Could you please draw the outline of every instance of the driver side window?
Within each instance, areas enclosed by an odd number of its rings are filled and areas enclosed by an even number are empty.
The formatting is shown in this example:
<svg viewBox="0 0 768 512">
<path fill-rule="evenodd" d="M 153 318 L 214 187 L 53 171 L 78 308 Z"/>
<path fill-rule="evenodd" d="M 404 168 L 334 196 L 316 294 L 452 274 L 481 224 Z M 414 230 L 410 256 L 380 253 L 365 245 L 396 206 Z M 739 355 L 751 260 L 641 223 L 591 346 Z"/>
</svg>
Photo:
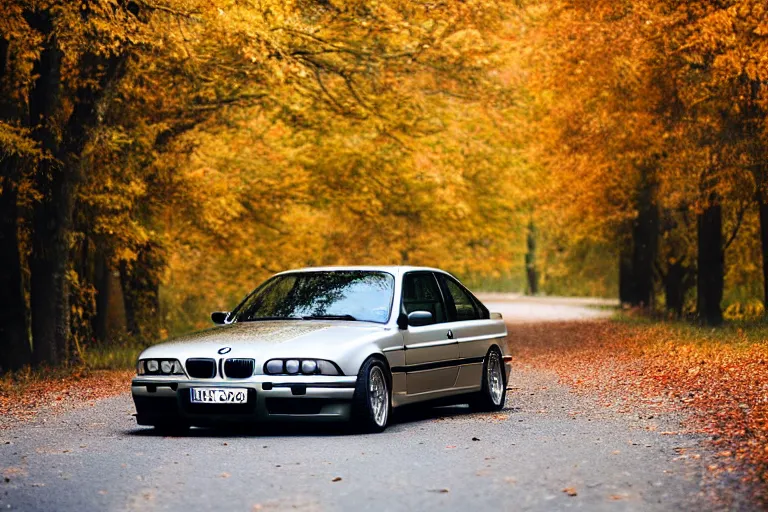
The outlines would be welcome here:
<svg viewBox="0 0 768 512">
<path fill-rule="evenodd" d="M 403 297 L 402 302 L 406 315 L 415 311 L 427 311 L 433 314 L 434 323 L 442 323 L 446 321 L 445 307 L 440 289 L 436 279 L 432 273 L 426 272 L 412 273 L 405 274 L 403 285 Z"/>
</svg>

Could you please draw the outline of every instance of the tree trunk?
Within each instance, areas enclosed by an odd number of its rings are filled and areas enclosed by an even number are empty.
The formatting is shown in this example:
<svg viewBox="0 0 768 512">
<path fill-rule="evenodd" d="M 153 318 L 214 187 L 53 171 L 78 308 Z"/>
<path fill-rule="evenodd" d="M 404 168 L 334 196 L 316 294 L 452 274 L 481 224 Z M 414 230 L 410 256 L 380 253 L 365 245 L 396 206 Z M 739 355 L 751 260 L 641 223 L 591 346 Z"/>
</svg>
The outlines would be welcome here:
<svg viewBox="0 0 768 512">
<path fill-rule="evenodd" d="M 26 304 L 23 291 L 22 268 L 19 249 L 18 224 L 19 213 L 17 199 L 21 160 L 17 157 L 7 156 L 0 160 L 0 270 L 0 327 L 0 372 L 18 369 L 31 362 L 31 348 L 29 342 L 26 311 Z M 22 123 L 22 106 L 13 98 L 12 89 L 16 86 L 13 82 L 14 70 L 11 44 L 7 39 L 0 37 L 0 120 L 10 123 Z"/>
<path fill-rule="evenodd" d="M 655 276 L 654 266 L 657 254 L 659 233 L 659 215 L 658 208 L 655 202 L 655 184 L 652 174 L 652 170 L 642 168 L 640 186 L 636 198 L 637 218 L 626 229 L 629 233 L 623 236 L 624 241 L 620 247 L 619 262 L 619 296 L 622 303 L 637 307 L 649 308 L 653 307 Z"/>
<path fill-rule="evenodd" d="M 764 304 L 767 311 L 768 309 L 768 201 L 763 193 L 759 193 L 758 197 L 759 203 L 759 214 L 760 224 L 759 229 L 762 253 L 762 263 Z"/>
<path fill-rule="evenodd" d="M 0 372 L 18 369 L 31 362 L 31 350 L 27 329 L 26 306 L 22 286 L 22 270 L 19 250 L 18 229 L 17 189 L 9 178 L 10 173 L 3 169 L 2 193 L 0 193 L 0 270 L 0 330 Z M 17 159 L 11 158 L 0 164 L 4 167 L 18 165 Z"/>
<path fill-rule="evenodd" d="M 658 249 L 659 225 L 659 213 L 654 197 L 655 189 L 653 181 L 649 175 L 651 171 L 643 169 L 642 174 L 642 179 L 637 201 L 638 215 L 634 223 L 632 232 L 633 238 L 632 271 L 634 290 L 634 305 L 647 308 L 652 308 L 654 300 L 654 285 L 655 281 L 654 266 Z"/>
<path fill-rule="evenodd" d="M 666 310 L 676 318 L 681 318 L 683 313 L 685 294 L 687 290 L 687 278 L 688 270 L 681 261 L 677 261 L 669 265 L 664 281 Z"/>
<path fill-rule="evenodd" d="M 30 116 L 35 135 L 47 157 L 40 162 L 36 175 L 38 190 L 43 197 L 33 207 L 33 227 L 29 265 L 31 274 L 30 287 L 30 301 L 34 357 L 35 363 L 56 365 L 65 358 L 69 331 L 69 297 L 66 275 L 69 247 L 66 211 L 69 190 L 59 162 L 54 160 L 60 156 L 59 146 L 54 119 L 60 108 L 62 54 L 53 31 L 53 23 L 49 13 L 43 12 L 35 15 L 31 23 L 44 37 L 43 47 L 34 70 L 37 78 L 30 93 Z"/>
<path fill-rule="evenodd" d="M 160 327 L 159 280 L 158 270 L 164 267 L 164 258 L 159 247 L 150 242 L 139 248 L 137 258 L 131 265 L 121 260 L 120 267 L 120 275 L 123 294 L 126 319 L 126 328 L 129 334 L 135 337 L 142 342 L 150 342 L 158 339 Z"/>
<path fill-rule="evenodd" d="M 69 261 L 72 208 L 74 201 L 72 186 L 60 171 L 55 171 L 48 187 L 44 188 L 46 197 L 34 209 L 34 217 L 30 261 L 31 283 L 31 304 L 33 324 L 33 335 L 36 363 L 56 364 L 67 361 L 69 356 L 69 334 L 70 328 L 69 285 L 67 275 Z"/>
<path fill-rule="evenodd" d="M 119 265 L 120 281 L 124 305 L 126 325 L 126 331 L 129 336 L 137 336 L 139 332 L 138 320 L 137 317 L 139 308 L 138 303 L 137 294 L 132 283 L 132 269 L 127 261 L 121 260 Z"/>
<path fill-rule="evenodd" d="M 61 64 L 62 54 L 53 30 L 53 20 L 48 12 L 34 14 L 31 24 L 44 36 L 43 48 L 35 70 L 38 77 L 30 95 L 30 112 L 36 135 L 49 158 L 42 161 L 37 173 L 37 188 L 43 197 L 35 206 L 33 216 L 32 252 L 30 258 L 31 284 L 31 302 L 35 361 L 53 364 L 68 361 L 70 323 L 67 273 L 69 268 L 70 244 L 77 187 L 82 175 L 82 163 L 80 159 L 89 137 L 89 131 L 98 123 L 97 106 L 111 84 L 118 80 L 124 69 L 126 55 L 105 56 L 85 53 L 78 64 L 82 84 L 76 91 L 72 101 L 72 110 L 64 125 L 54 126 L 54 119 L 61 116 Z"/>
<path fill-rule="evenodd" d="M 93 279 L 93 283 L 96 289 L 96 313 L 93 318 L 92 323 L 92 330 L 94 338 L 97 343 L 102 344 L 106 342 L 108 327 L 109 310 L 111 285 L 111 271 L 105 257 L 98 252 L 95 257 Z"/>
<path fill-rule="evenodd" d="M 536 235 L 535 226 L 532 219 L 529 221 L 527 233 L 527 251 L 525 255 L 525 261 L 528 291 L 529 295 L 536 295 L 538 292 L 538 275 L 536 267 L 535 255 L 536 249 Z"/>
<path fill-rule="evenodd" d="M 709 325 L 720 325 L 723 320 L 721 306 L 724 284 L 724 263 L 722 225 L 722 207 L 717 197 L 713 195 L 708 206 L 697 217 L 698 244 L 697 253 L 697 312 L 700 322 Z"/>
<path fill-rule="evenodd" d="M 637 303 L 634 293 L 634 288 L 633 284 L 634 280 L 632 261 L 632 248 L 631 237 L 622 237 L 619 250 L 619 299 L 621 304 L 627 304 L 631 305 Z"/>
</svg>

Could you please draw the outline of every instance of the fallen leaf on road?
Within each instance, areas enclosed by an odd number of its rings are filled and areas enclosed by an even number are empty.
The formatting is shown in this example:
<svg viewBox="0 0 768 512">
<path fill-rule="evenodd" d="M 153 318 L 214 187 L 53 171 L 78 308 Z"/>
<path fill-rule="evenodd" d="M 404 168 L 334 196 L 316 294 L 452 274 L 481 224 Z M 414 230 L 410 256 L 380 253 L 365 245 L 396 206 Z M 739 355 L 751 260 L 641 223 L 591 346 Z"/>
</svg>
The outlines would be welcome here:
<svg viewBox="0 0 768 512">
<path fill-rule="evenodd" d="M 225 472 L 220 475 L 221 478 L 229 478 L 231 475 L 229 473 Z"/>
<path fill-rule="evenodd" d="M 440 493 L 446 493 L 450 492 L 448 488 L 442 488 L 440 489 L 430 489 L 429 492 Z"/>
<path fill-rule="evenodd" d="M 622 500 L 627 498 L 627 496 L 625 495 L 618 494 L 614 494 L 609 496 L 609 500 L 613 501 L 617 501 Z"/>
<path fill-rule="evenodd" d="M 330 481 L 335 482 L 342 481 L 342 477 L 337 477 L 339 476 L 335 477 Z"/>
<path fill-rule="evenodd" d="M 480 439 L 476 437 L 472 437 L 472 441 L 480 441 Z"/>
<path fill-rule="evenodd" d="M 7 478 L 11 476 L 27 476 L 27 472 L 25 469 L 17 467 L 9 467 L 2 470 L 3 475 Z"/>
<path fill-rule="evenodd" d="M 575 488 L 571 487 L 567 487 L 563 489 L 562 488 L 562 492 L 566 493 L 567 495 L 572 497 L 577 496 L 578 493 L 577 492 Z"/>
</svg>

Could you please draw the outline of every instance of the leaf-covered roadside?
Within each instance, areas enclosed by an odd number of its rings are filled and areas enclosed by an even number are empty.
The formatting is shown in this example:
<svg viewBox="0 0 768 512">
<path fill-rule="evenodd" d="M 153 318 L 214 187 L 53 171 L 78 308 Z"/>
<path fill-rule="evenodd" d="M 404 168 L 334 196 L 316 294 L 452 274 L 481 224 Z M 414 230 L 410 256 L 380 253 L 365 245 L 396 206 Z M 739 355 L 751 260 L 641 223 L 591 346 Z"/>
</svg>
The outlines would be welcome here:
<svg viewBox="0 0 768 512">
<path fill-rule="evenodd" d="M 0 429 L 5 429 L 21 421 L 31 419 L 45 412 L 60 412 L 82 406 L 92 406 L 95 400 L 117 395 L 125 392 L 130 387 L 130 380 L 134 373 L 130 370 L 101 370 L 72 372 L 64 370 L 59 370 L 46 376 L 38 372 L 8 374 L 0 380 Z"/>
<path fill-rule="evenodd" d="M 616 406 L 621 412 L 634 413 L 640 408 L 655 407 L 660 411 L 673 409 L 686 412 L 684 429 L 689 432 L 704 433 L 711 441 L 719 462 L 708 467 L 713 474 L 741 472 L 760 503 L 768 503 L 768 330 L 764 327 L 709 330 L 674 324 L 651 324 L 628 322 L 601 321 L 593 322 L 510 325 L 510 337 L 518 364 L 555 370 L 562 381 L 578 390 L 597 391 L 606 406 Z"/>
</svg>

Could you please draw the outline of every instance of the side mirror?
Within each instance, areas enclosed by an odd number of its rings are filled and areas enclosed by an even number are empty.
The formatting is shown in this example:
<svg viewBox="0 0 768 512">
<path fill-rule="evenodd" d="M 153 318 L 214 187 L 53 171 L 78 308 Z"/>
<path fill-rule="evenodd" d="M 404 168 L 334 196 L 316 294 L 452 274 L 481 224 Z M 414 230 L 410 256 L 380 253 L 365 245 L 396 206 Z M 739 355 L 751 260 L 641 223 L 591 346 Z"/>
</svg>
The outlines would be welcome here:
<svg viewBox="0 0 768 512">
<path fill-rule="evenodd" d="M 435 322 L 432 313 L 428 311 L 415 311 L 408 314 L 407 318 L 409 326 L 413 326 L 415 327 L 429 325 Z"/>
<path fill-rule="evenodd" d="M 214 324 L 220 325 L 224 325 L 229 314 L 229 312 L 225 312 L 219 311 L 217 312 L 213 312 L 211 315 L 211 320 L 212 320 Z"/>
</svg>

